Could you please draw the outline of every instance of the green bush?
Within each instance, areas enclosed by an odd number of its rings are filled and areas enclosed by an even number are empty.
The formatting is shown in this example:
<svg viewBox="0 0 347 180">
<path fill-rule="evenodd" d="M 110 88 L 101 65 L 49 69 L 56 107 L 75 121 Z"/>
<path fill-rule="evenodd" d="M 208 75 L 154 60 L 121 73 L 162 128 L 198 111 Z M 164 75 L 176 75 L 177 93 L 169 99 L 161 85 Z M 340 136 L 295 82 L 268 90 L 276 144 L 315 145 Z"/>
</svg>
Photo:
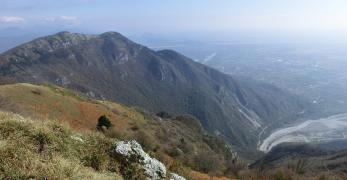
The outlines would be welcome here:
<svg viewBox="0 0 347 180">
<path fill-rule="evenodd" d="M 97 127 L 97 129 L 102 130 L 102 127 L 106 127 L 108 130 L 112 125 L 112 124 L 108 118 L 104 115 L 100 117 L 99 116 Z"/>
<path fill-rule="evenodd" d="M 156 116 L 166 119 L 172 118 L 172 115 L 169 113 L 165 111 L 161 111 L 157 113 Z"/>
</svg>

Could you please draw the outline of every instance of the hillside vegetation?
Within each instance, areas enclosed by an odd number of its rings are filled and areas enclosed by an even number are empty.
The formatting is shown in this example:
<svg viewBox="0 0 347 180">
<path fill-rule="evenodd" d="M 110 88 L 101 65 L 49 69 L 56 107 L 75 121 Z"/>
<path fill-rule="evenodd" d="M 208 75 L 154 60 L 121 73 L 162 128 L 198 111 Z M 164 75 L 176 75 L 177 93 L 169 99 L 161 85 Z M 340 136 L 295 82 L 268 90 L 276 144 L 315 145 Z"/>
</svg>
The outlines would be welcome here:
<svg viewBox="0 0 347 180">
<path fill-rule="evenodd" d="M 81 135 L 72 132 L 71 129 L 65 127 L 56 122 L 48 121 L 34 121 L 12 113 L 0 112 L 0 133 L 1 137 L 0 144 L 0 179 L 64 179 L 68 178 L 73 179 L 122 179 L 116 171 L 111 171 L 108 169 L 117 169 L 119 164 L 109 157 L 106 150 L 112 145 L 111 139 L 107 138 L 100 134 L 96 133 L 89 133 Z"/>
<path fill-rule="evenodd" d="M 277 146 L 268 153 L 265 156 L 258 160 L 250 166 L 254 171 L 259 171 L 258 175 L 261 177 L 271 174 L 281 174 L 287 176 L 289 174 L 295 179 L 313 179 L 312 176 L 322 180 L 329 179 L 347 179 L 347 154 L 346 150 L 327 150 L 331 147 L 321 147 L 324 146 L 329 146 L 329 143 L 320 145 L 316 144 L 309 144 L 301 143 L 303 144 L 293 143 L 284 143 Z"/>
<path fill-rule="evenodd" d="M 116 103 L 104 101 L 98 101 L 81 96 L 77 93 L 58 87 L 49 85 L 45 86 L 40 86 L 29 84 L 13 84 L 0 86 L 0 109 L 20 114 L 22 116 L 35 119 L 28 128 L 46 129 L 46 131 L 57 131 L 52 128 L 52 123 L 56 126 L 62 124 L 71 127 L 63 130 L 70 133 L 66 137 L 72 136 L 71 131 L 84 135 L 86 139 L 91 138 L 99 138 L 94 140 L 92 146 L 98 146 L 98 150 L 91 150 L 86 147 L 81 147 L 75 151 L 74 147 L 78 148 L 78 141 L 69 140 L 66 145 L 58 145 L 64 147 L 69 155 L 74 158 L 74 153 L 84 154 L 84 151 L 95 152 L 88 157 L 101 163 L 96 170 L 103 172 L 115 167 L 108 167 L 110 161 L 104 151 L 110 144 L 112 138 L 120 140 L 129 140 L 134 139 L 138 141 L 149 154 L 163 162 L 169 170 L 176 172 L 186 177 L 194 179 L 201 179 L 193 177 L 227 176 L 232 177 L 237 176 L 238 171 L 244 167 L 244 164 L 238 157 L 231 146 L 226 144 L 223 140 L 209 134 L 205 131 L 197 120 L 189 116 L 185 116 L 171 115 L 164 112 L 154 115 L 137 108 L 129 107 Z M 108 129 L 97 130 L 98 118 L 104 115 L 110 120 L 112 126 Z M 83 157 L 76 156 L 79 160 L 72 160 L 72 162 L 83 162 Z M 21 131 L 22 127 L 13 126 L 13 131 Z M 29 134 L 24 134 L 24 136 L 32 136 Z M 66 141 L 63 139 L 56 139 L 60 141 Z M 70 141 L 75 143 L 69 145 Z M 67 150 L 71 146 L 72 150 Z M 23 130 L 25 132 L 32 130 Z"/>
<path fill-rule="evenodd" d="M 77 132 L 69 127 L 53 120 L 41 120 L 26 118 L 14 113 L 0 111 L 0 179 L 105 179 L 146 179 L 137 163 L 128 164 L 113 155 L 114 146 L 117 139 L 107 137 L 102 133 L 94 131 L 87 131 L 83 133 Z M 324 171 L 315 174 L 309 173 L 305 173 L 309 161 L 300 161 L 291 165 L 268 169 L 260 168 L 249 170 L 242 168 L 238 169 L 238 178 L 246 180 L 340 180 L 345 178 L 344 174 L 331 173 Z M 191 171 L 189 167 L 180 166 L 180 169 L 173 169 L 185 175 L 187 179 L 202 180 L 226 180 L 231 178 L 223 177 L 211 177 L 210 175 L 195 171 Z M 207 157 L 212 154 L 206 154 Z M 213 163 L 209 160 L 208 163 Z M 167 166 L 172 169 L 172 166 Z"/>
</svg>

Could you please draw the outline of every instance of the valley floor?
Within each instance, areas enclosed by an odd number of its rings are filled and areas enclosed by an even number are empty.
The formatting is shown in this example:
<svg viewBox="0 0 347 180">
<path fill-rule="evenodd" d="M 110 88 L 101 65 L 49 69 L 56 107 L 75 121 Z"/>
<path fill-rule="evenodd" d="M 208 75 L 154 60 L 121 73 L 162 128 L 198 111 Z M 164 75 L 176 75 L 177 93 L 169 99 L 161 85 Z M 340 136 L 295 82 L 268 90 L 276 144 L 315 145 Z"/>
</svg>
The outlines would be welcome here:
<svg viewBox="0 0 347 180">
<path fill-rule="evenodd" d="M 325 142 L 335 140 L 347 139 L 347 114 L 339 114 L 332 116 L 315 120 L 308 120 L 302 123 L 289 127 L 277 130 L 263 140 L 261 144 L 258 148 L 261 151 L 265 152 L 269 152 L 272 148 L 281 143 L 290 142 Z"/>
</svg>

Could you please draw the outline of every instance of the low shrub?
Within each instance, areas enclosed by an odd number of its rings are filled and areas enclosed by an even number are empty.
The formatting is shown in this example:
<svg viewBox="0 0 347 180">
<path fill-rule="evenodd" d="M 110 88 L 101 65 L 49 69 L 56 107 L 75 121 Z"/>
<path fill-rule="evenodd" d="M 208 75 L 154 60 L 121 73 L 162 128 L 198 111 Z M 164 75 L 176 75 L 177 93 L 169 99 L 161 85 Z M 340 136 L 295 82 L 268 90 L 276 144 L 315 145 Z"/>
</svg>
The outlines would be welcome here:
<svg viewBox="0 0 347 180">
<path fill-rule="evenodd" d="M 156 147 L 155 138 L 148 133 L 145 132 L 145 130 L 141 129 L 137 131 L 134 138 L 135 138 L 136 141 L 141 144 L 141 145 L 145 151 L 153 151 Z"/>
<path fill-rule="evenodd" d="M 222 165 L 222 161 L 217 155 L 210 151 L 204 150 L 203 150 L 200 152 L 194 158 L 194 163 L 199 171 L 201 171 L 205 173 L 217 174 L 223 169 Z"/>
<path fill-rule="evenodd" d="M 95 153 L 90 154 L 92 155 L 87 156 L 82 159 L 82 162 L 84 166 L 92 167 L 94 169 L 98 171 L 101 169 L 101 162 L 102 164 L 100 157 Z"/>
<path fill-rule="evenodd" d="M 107 130 L 108 129 L 112 126 L 112 124 L 108 118 L 109 117 L 107 117 L 104 115 L 103 115 L 99 117 L 97 127 L 98 130 L 102 130 L 104 126 Z"/>
</svg>

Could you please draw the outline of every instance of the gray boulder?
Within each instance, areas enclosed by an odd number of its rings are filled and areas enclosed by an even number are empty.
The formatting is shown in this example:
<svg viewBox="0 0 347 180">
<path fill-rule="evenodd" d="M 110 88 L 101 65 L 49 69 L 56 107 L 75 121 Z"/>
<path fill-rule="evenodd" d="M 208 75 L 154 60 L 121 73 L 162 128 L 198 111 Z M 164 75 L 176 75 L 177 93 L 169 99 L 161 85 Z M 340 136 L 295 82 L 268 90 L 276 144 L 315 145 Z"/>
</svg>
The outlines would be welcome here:
<svg viewBox="0 0 347 180">
<path fill-rule="evenodd" d="M 134 140 L 130 140 L 132 141 L 122 141 L 116 142 L 115 151 L 117 153 L 125 158 L 130 160 L 135 161 L 141 165 L 144 170 L 145 175 L 149 178 L 147 179 L 155 180 L 164 179 L 166 176 L 166 168 L 163 163 L 154 158 L 152 158 L 142 149 L 141 145 Z"/>
</svg>

